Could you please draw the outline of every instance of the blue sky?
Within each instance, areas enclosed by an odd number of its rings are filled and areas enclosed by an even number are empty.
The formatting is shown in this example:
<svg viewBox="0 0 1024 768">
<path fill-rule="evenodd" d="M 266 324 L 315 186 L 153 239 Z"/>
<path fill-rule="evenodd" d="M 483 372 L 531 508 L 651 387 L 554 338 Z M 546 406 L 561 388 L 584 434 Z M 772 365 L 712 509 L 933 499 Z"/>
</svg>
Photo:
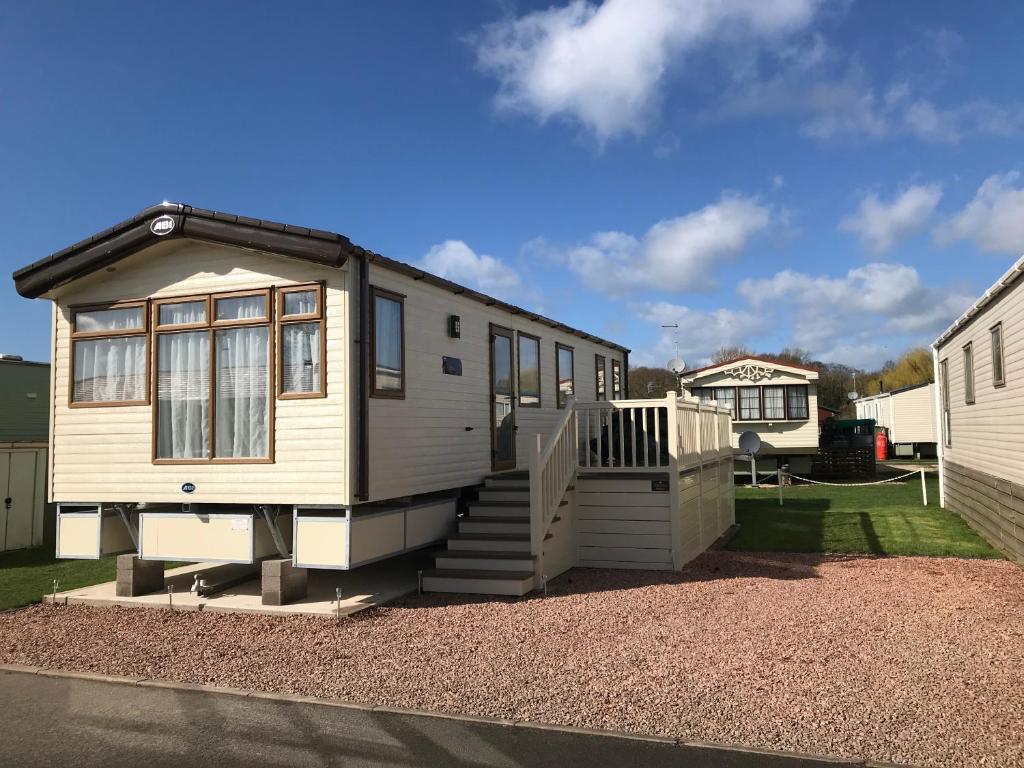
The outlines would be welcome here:
<svg viewBox="0 0 1024 768">
<path fill-rule="evenodd" d="M 799 344 L 821 358 L 870 367 L 931 339 L 1024 252 L 1024 110 L 1019 55 L 1024 9 L 1019 3 L 986 2 L 984 14 L 964 4 L 736 0 L 721 4 L 683 0 L 534 3 L 468 1 L 445 3 L 179 3 L 175 5 L 104 3 L 7 3 L 0 7 L 0 263 L 6 274 L 164 199 L 337 231 L 376 251 L 411 262 L 633 347 L 633 363 L 665 363 L 674 341 L 660 325 L 680 322 L 679 346 L 688 362 L 698 363 L 722 344 L 744 343 L 761 351 Z M 0 281 L 0 351 L 48 358 L 49 303 L 21 299 L 8 278 Z"/>
</svg>

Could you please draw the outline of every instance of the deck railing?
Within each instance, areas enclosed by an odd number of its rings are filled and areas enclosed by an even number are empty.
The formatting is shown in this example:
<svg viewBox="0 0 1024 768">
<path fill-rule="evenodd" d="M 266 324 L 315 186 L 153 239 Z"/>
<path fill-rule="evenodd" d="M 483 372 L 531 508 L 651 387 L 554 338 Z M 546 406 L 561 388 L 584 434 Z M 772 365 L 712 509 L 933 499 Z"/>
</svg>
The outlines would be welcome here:
<svg viewBox="0 0 1024 768">
<path fill-rule="evenodd" d="M 535 444 L 530 452 L 529 475 L 530 501 L 530 531 L 531 553 L 535 558 L 535 573 L 538 580 L 544 580 L 543 549 L 544 541 L 568 488 L 576 477 L 577 469 L 577 435 L 578 415 L 575 402 L 571 399 L 566 406 L 564 415 L 545 442 L 543 435 L 537 434 Z"/>
</svg>

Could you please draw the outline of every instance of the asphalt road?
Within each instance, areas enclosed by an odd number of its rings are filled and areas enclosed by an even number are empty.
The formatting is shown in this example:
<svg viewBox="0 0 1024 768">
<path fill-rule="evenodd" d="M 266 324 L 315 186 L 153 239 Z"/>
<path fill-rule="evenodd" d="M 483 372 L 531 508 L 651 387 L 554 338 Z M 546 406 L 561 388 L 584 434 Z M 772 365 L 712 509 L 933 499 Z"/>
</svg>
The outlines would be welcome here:
<svg viewBox="0 0 1024 768">
<path fill-rule="evenodd" d="M 197 691 L 146 687 L 0 671 L 0 765 L 49 766 L 156 768 L 211 765 L 221 768 L 268 766 L 372 768 L 420 766 L 516 768 L 530 766 L 558 768 L 581 765 L 591 768 L 626 768 L 630 766 L 666 766 L 692 768 L 812 768 L 837 763 L 703 747 L 684 746 L 597 735 L 254 698 Z"/>
</svg>

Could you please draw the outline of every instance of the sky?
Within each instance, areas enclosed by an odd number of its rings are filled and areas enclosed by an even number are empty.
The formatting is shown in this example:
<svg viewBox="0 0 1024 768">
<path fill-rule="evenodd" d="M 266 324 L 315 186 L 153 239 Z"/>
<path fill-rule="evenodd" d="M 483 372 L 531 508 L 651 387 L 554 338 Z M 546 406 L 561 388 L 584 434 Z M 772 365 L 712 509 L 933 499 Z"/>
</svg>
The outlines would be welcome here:
<svg viewBox="0 0 1024 768">
<path fill-rule="evenodd" d="M 797 345 L 819 359 L 870 368 L 934 338 L 1024 252 L 1024 68 L 1018 63 L 1024 4 L 991 0 L 982 14 L 971 4 L 930 2 L 637 0 L 519 2 L 472 0 L 432 3 L 394 2 L 215 3 L 9 2 L 0 7 L 0 351 L 42 361 L 49 358 L 49 303 L 18 297 L 8 273 L 165 200 L 339 232 L 366 247 L 631 347 L 631 365 L 663 365 L 677 353 L 696 366 L 722 345 L 744 344 L 761 352 Z"/>
</svg>

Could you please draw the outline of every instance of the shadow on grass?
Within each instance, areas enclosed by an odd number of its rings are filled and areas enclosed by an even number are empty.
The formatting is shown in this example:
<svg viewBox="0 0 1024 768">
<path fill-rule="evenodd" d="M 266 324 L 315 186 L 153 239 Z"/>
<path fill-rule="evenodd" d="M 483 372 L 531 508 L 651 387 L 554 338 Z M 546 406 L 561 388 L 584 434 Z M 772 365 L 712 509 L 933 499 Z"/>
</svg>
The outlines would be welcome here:
<svg viewBox="0 0 1024 768">
<path fill-rule="evenodd" d="M 873 554 L 884 554 L 885 551 L 877 534 L 870 515 L 866 512 L 862 511 L 858 513 L 858 519 L 869 551 Z"/>
</svg>

